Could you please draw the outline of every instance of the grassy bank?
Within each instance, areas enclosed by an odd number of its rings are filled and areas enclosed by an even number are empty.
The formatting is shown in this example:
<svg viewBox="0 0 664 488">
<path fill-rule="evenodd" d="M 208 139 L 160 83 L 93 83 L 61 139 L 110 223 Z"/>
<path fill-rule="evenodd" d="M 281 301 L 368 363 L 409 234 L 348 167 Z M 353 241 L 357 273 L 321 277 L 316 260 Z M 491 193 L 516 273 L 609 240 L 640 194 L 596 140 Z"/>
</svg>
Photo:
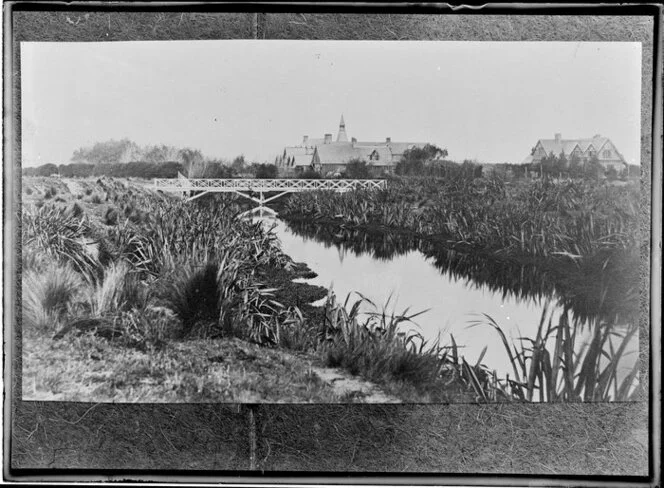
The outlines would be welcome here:
<svg viewBox="0 0 664 488">
<path fill-rule="evenodd" d="M 236 219 L 242 210 L 233 198 L 214 198 L 190 203 L 125 181 L 109 179 L 26 178 L 24 184 L 22 224 L 22 302 L 23 398 L 35 400 L 120 401 L 334 402 L 339 401 L 372 401 L 359 393 L 339 390 L 315 373 L 323 368 L 341 368 L 348 375 L 358 375 L 381 386 L 390 396 L 409 401 L 474 401 L 478 398 L 469 372 L 451 361 L 439 346 L 423 347 L 397 333 L 397 326 L 408 319 L 376 313 L 370 322 L 363 322 L 331 297 L 322 309 L 308 304 L 325 296 L 328 290 L 292 281 L 313 273 L 283 254 L 274 235 L 260 224 Z"/>
<path fill-rule="evenodd" d="M 118 180 L 66 180 L 37 178 L 24 180 L 22 226 L 22 302 L 23 398 L 89 401 L 272 401 L 340 401 L 333 389 L 310 372 L 315 358 L 296 356 L 277 348 L 279 329 L 299 320 L 298 311 L 275 300 L 274 290 L 260 280 L 259 271 L 268 269 L 292 278 L 299 276 L 298 267 L 280 251 L 276 240 L 260 225 L 234 219 L 240 208 L 229 201 L 213 208 L 192 204 Z"/>
</svg>

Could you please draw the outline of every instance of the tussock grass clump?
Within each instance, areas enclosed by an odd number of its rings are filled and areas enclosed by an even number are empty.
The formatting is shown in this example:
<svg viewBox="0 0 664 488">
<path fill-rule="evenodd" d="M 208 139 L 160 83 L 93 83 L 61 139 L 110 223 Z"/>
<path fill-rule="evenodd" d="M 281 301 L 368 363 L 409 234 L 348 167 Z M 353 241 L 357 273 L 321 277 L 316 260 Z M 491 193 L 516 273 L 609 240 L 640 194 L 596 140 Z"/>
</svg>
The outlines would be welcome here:
<svg viewBox="0 0 664 488">
<path fill-rule="evenodd" d="M 266 288 L 245 273 L 242 262 L 237 260 L 235 255 L 230 249 L 220 262 L 209 261 L 202 265 L 185 265 L 174 273 L 163 294 L 165 303 L 183 323 L 183 336 L 208 336 L 231 335 L 247 339 L 260 344 L 276 344 L 280 342 L 280 329 L 282 325 L 290 325 L 294 312 L 286 309 L 283 305 L 273 299 L 273 289 Z"/>
<path fill-rule="evenodd" d="M 449 370 L 450 364 L 445 349 L 436 343 L 429 346 L 418 333 L 402 331 L 401 326 L 408 323 L 423 312 L 408 315 L 408 309 L 399 315 L 385 311 L 390 300 L 380 312 L 375 312 L 375 305 L 365 297 L 359 294 L 360 298 L 348 308 L 350 294 L 343 305 L 337 303 L 334 294 L 330 292 L 325 307 L 325 325 L 319 332 L 319 337 L 323 344 L 321 350 L 328 366 L 346 368 L 351 374 L 360 375 L 371 381 L 382 383 L 388 382 L 407 383 L 419 390 L 434 386 L 441 381 L 443 374 Z M 374 311 L 367 313 L 365 319 L 361 320 L 360 309 L 365 304 L 371 305 Z"/>
<path fill-rule="evenodd" d="M 87 251 L 83 243 L 87 241 L 92 232 L 89 222 L 85 216 L 75 216 L 71 209 L 47 205 L 34 209 L 24 209 L 23 215 L 22 240 L 24 249 L 33 248 L 47 258 L 63 264 L 68 263 L 77 271 L 85 275 L 93 275 L 99 266 L 98 260 Z"/>
<path fill-rule="evenodd" d="M 81 290 L 82 284 L 81 277 L 71 267 L 55 265 L 50 267 L 43 272 L 32 270 L 24 270 L 22 289 L 23 325 L 24 329 L 40 332 L 46 332 L 56 330 L 65 315 Z"/>
<path fill-rule="evenodd" d="M 286 312 L 290 319 L 283 322 L 279 330 L 279 345 L 289 350 L 306 352 L 315 350 L 317 345 L 317 328 L 315 324 L 305 318 L 299 308 L 293 307 Z"/>
<path fill-rule="evenodd" d="M 134 274 L 130 270 L 129 265 L 122 260 L 111 264 L 103 270 L 103 278 L 90 291 L 87 298 L 91 317 L 102 317 L 116 314 L 124 310 L 137 307 L 142 308 L 147 304 L 147 292 L 145 286 L 140 283 Z"/>
<path fill-rule="evenodd" d="M 220 315 L 220 288 L 218 283 L 220 268 L 216 263 L 207 263 L 202 266 L 186 265 L 179 269 L 171 279 L 170 283 L 166 287 L 165 300 L 169 307 L 182 322 L 184 335 L 191 335 L 195 326 L 200 323 L 217 323 Z"/>
<path fill-rule="evenodd" d="M 39 273 L 43 272 L 50 262 L 43 253 L 39 252 L 35 247 L 30 246 L 22 248 L 22 270 L 24 273 L 28 271 L 35 271 Z"/>
<path fill-rule="evenodd" d="M 57 195 L 58 193 L 57 189 L 55 186 L 51 186 L 45 191 L 44 198 L 45 199 L 49 199 Z"/>
<path fill-rule="evenodd" d="M 118 213 L 117 209 L 113 208 L 114 207 L 109 207 L 106 211 L 104 215 L 104 223 L 107 225 L 113 225 L 113 226 L 118 224 L 119 213 Z"/>
</svg>

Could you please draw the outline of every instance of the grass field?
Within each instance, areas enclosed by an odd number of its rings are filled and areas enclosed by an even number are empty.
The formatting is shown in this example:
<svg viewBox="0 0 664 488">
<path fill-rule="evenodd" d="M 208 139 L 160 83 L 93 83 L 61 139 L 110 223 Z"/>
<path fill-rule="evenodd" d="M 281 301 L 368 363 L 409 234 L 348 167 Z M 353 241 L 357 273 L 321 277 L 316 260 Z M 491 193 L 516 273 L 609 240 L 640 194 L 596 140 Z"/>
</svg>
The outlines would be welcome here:
<svg viewBox="0 0 664 488">
<path fill-rule="evenodd" d="M 303 471 L 316 475 L 329 476 L 339 472 L 364 473 L 390 472 L 394 475 L 412 473 L 472 476 L 511 474 L 538 476 L 648 476 L 647 405 L 643 403 L 585 404 L 419 405 L 282 405 L 262 405 L 257 409 L 257 468 L 267 473 Z M 164 405 L 65 404 L 54 402 L 31 402 L 22 404 L 15 417 L 12 468 L 125 470 L 129 477 L 138 470 L 169 470 L 170 479 L 188 475 L 224 476 L 223 471 L 244 471 L 249 475 L 249 429 L 246 412 L 235 406 L 203 404 Z"/>
</svg>

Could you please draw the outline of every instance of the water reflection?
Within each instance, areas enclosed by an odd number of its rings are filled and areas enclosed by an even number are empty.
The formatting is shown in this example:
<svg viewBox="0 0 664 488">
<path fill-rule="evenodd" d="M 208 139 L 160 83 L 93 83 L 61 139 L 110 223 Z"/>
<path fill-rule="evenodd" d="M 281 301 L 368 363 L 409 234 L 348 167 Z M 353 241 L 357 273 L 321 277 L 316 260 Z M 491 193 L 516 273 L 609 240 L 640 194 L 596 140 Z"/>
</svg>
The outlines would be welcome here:
<svg viewBox="0 0 664 488">
<path fill-rule="evenodd" d="M 580 264 L 568 258 L 559 258 L 555 265 L 500 259 L 487 255 L 455 251 L 437 242 L 419 239 L 413 236 L 376 230 L 368 231 L 346 228 L 342 226 L 326 226 L 304 221 L 291 221 L 287 223 L 289 230 L 295 234 L 319 243 L 328 248 L 333 247 L 338 248 L 340 259 L 349 252 L 356 256 L 367 256 L 373 259 L 388 262 L 417 250 L 424 256 L 444 275 L 456 281 L 463 281 L 466 286 L 488 291 L 504 300 L 509 298 L 518 301 L 532 301 L 539 304 L 544 299 L 552 299 L 562 308 L 570 308 L 577 323 L 582 324 L 591 320 L 600 319 L 604 322 L 617 323 L 635 322 L 638 312 L 638 261 L 634 262 L 635 256 L 624 253 L 608 253 Z"/>
<path fill-rule="evenodd" d="M 319 276 L 308 281 L 315 285 L 331 287 L 341 301 L 354 292 L 360 292 L 381 308 L 390 297 L 388 312 L 403 313 L 407 307 L 409 314 L 428 310 L 416 318 L 417 325 L 410 326 L 429 342 L 440 338 L 443 344 L 450 344 L 452 335 L 461 348 L 459 353 L 473 365 L 482 356 L 482 363 L 503 378 L 512 372 L 511 364 L 497 332 L 487 325 L 487 315 L 500 325 L 510 344 L 517 345 L 521 337 L 535 337 L 546 303 L 553 299 L 559 306 L 549 306 L 549 316 L 556 325 L 566 304 L 571 307 L 577 319 L 574 327 L 579 333 L 574 352 L 579 354 L 591 338 L 594 327 L 585 327 L 587 321 L 599 317 L 597 310 L 604 316 L 601 323 L 634 324 L 631 309 L 638 307 L 638 293 L 635 299 L 638 265 L 629 270 L 630 261 L 619 256 L 602 257 L 582 265 L 560 261 L 554 266 L 544 267 L 532 262 L 516 263 L 485 255 L 453 251 L 441 244 L 387 232 L 364 232 L 339 226 L 326 226 L 308 222 L 291 222 L 287 224 L 279 220 L 270 220 L 285 252 L 295 260 L 306 262 Z M 638 356 L 638 337 L 633 337 L 617 369 L 618 381 L 628 375 Z M 551 338 L 547 346 L 553 351 L 555 339 Z M 481 326 L 469 327 L 473 322 L 481 322 Z"/>
</svg>

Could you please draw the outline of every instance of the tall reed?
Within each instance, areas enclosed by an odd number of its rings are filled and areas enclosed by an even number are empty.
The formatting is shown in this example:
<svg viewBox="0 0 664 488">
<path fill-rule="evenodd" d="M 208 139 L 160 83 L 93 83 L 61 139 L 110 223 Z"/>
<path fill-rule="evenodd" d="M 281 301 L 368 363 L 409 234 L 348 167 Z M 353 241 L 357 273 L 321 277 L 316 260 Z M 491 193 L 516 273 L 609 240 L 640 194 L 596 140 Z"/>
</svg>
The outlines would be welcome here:
<svg viewBox="0 0 664 488">
<path fill-rule="evenodd" d="M 542 314 L 535 338 L 519 338 L 519 345 L 510 344 L 503 330 L 490 316 L 484 314 L 484 320 L 476 322 L 472 325 L 488 324 L 496 330 L 509 357 L 514 376 L 499 382 L 510 397 L 530 401 L 552 402 L 603 401 L 629 401 L 637 391 L 639 362 L 635 361 L 634 366 L 619 380 L 620 366 L 626 355 L 628 347 L 633 344 L 639 327 L 630 324 L 625 327 L 619 327 L 615 324 L 598 322 L 592 325 L 589 336 L 585 341 L 579 327 L 574 325 L 569 316 L 569 310 L 565 309 L 561 314 L 556 326 L 545 308 Z"/>
</svg>

